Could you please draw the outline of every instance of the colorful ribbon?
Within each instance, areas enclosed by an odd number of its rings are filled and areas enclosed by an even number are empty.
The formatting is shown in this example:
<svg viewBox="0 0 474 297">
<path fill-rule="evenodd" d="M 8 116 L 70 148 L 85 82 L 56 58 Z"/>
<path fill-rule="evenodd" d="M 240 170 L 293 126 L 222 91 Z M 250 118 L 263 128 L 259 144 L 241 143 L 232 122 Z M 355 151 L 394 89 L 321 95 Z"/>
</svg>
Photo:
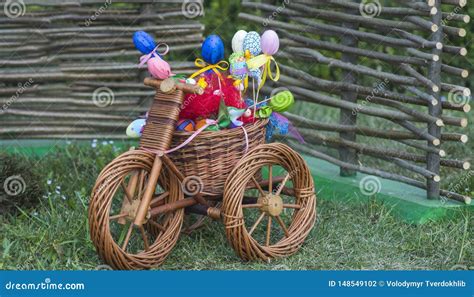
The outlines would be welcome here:
<svg viewBox="0 0 474 297">
<path fill-rule="evenodd" d="M 141 56 L 140 58 L 140 62 L 139 67 L 143 66 L 146 62 L 152 58 L 154 54 L 157 54 L 160 59 L 161 59 L 160 55 L 166 55 L 169 51 L 169 46 L 165 43 L 159 43 L 149 54 Z M 160 46 L 161 46 L 163 45 L 165 46 L 165 50 L 163 52 L 159 53 L 158 50 Z"/>
<path fill-rule="evenodd" d="M 229 63 L 226 61 L 222 60 L 215 64 L 209 64 L 203 60 L 199 58 L 195 60 L 195 66 L 202 68 L 201 69 L 193 73 L 189 78 L 193 78 L 199 75 L 200 74 L 205 72 L 209 70 L 213 70 L 220 78 L 222 76 L 218 70 L 226 71 L 229 67 Z"/>
<path fill-rule="evenodd" d="M 258 89 L 259 90 L 262 88 L 266 80 L 267 76 L 272 80 L 274 81 L 278 81 L 280 77 L 280 72 L 278 64 L 274 58 L 272 56 L 264 54 L 260 55 L 252 58 L 247 61 L 247 65 L 249 69 L 257 69 L 261 67 L 262 66 L 264 66 L 262 75 L 262 79 Z M 273 77 L 273 74 L 271 70 L 271 65 L 272 61 L 274 62 L 275 66 L 275 74 Z"/>
</svg>

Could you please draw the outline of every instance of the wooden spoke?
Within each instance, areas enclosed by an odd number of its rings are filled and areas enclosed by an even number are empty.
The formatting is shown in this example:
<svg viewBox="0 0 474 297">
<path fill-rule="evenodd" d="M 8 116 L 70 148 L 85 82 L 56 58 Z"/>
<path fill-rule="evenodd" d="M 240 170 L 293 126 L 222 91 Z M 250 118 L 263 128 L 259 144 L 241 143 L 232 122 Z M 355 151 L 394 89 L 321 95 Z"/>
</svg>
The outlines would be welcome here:
<svg viewBox="0 0 474 297">
<path fill-rule="evenodd" d="M 152 199 L 150 205 L 151 207 L 155 205 L 156 204 L 157 204 L 162 200 L 168 197 L 169 196 L 169 192 L 168 191 L 163 193 L 162 193 Z"/>
<path fill-rule="evenodd" d="M 261 208 L 262 206 L 262 204 L 244 204 L 243 203 L 242 208 Z"/>
<path fill-rule="evenodd" d="M 139 226 L 139 229 L 144 242 L 145 251 L 148 251 L 149 249 L 149 245 L 150 247 L 149 243 L 148 236 L 147 238 L 146 232 L 143 226 Z"/>
<path fill-rule="evenodd" d="M 281 193 L 282 194 L 290 196 L 295 196 L 295 192 L 294 189 L 286 187 L 283 187 Z"/>
<path fill-rule="evenodd" d="M 286 183 L 290 177 L 290 173 L 288 173 L 285 177 L 278 189 L 275 195 L 278 195 L 276 196 L 280 195 L 281 192 L 285 186 Z"/>
<path fill-rule="evenodd" d="M 149 220 L 149 221 L 153 226 L 157 227 L 160 231 L 164 232 L 166 229 L 160 224 L 152 220 Z"/>
<path fill-rule="evenodd" d="M 254 224 L 250 230 L 248 234 L 251 235 L 262 220 L 264 218 L 265 214 L 263 211 L 260 216 Z"/>
<path fill-rule="evenodd" d="M 129 192 L 126 185 L 125 184 L 124 180 L 122 180 L 121 185 L 122 188 L 129 203 L 132 204 L 133 197 L 132 196 Z"/>
<path fill-rule="evenodd" d="M 270 237 L 271 231 L 272 217 L 270 216 L 268 216 L 267 232 L 266 235 L 266 246 L 269 246 L 270 244 Z"/>
<path fill-rule="evenodd" d="M 133 226 L 134 226 L 133 222 L 131 222 L 125 238 L 124 242 L 122 246 L 122 250 L 124 250 L 125 251 L 131 236 L 131 234 L 133 230 Z"/>
<path fill-rule="evenodd" d="M 138 181 L 138 197 L 141 198 L 144 190 L 144 187 L 146 187 L 145 180 L 145 173 L 144 171 L 140 171 Z"/>
<path fill-rule="evenodd" d="M 261 187 L 268 187 L 270 182 L 272 182 L 272 187 L 276 184 L 282 183 L 280 182 L 283 181 L 284 177 L 276 176 L 278 177 L 273 177 L 273 171 L 272 173 L 272 180 L 266 179 L 264 180 L 260 183 Z"/>
<path fill-rule="evenodd" d="M 252 176 L 252 180 L 258 190 L 262 196 L 263 196 L 267 195 L 265 193 L 257 181 L 254 176 Z"/>
<path fill-rule="evenodd" d="M 129 215 L 126 213 L 120 213 L 122 214 L 114 215 L 109 217 L 109 220 L 114 220 L 126 217 L 127 216 Z"/>
<path fill-rule="evenodd" d="M 301 206 L 296 204 L 283 204 L 283 208 L 299 209 L 301 209 Z"/>
<path fill-rule="evenodd" d="M 272 173 L 272 165 L 269 165 L 268 174 L 268 189 L 269 193 L 272 193 L 273 180 Z"/>
<path fill-rule="evenodd" d="M 285 225 L 283 221 L 280 216 L 276 216 L 277 221 L 282 228 L 284 232 L 286 237 L 289 237 L 289 233 L 288 230 Z"/>
</svg>

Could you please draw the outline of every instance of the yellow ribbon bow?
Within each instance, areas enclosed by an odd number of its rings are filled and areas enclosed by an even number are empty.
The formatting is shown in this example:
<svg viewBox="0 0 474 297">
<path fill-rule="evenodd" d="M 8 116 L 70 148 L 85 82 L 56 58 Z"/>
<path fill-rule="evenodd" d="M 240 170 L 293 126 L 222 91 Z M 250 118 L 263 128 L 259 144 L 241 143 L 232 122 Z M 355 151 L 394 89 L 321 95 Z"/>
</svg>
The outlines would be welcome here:
<svg viewBox="0 0 474 297">
<path fill-rule="evenodd" d="M 260 84 L 258 88 L 260 90 L 263 86 L 266 80 L 267 76 L 272 80 L 274 81 L 278 81 L 280 76 L 280 72 L 279 67 L 276 61 L 272 56 L 264 54 L 261 54 L 261 55 L 254 57 L 247 61 L 247 65 L 249 70 L 257 69 L 261 67 L 262 66 L 264 66 L 261 83 Z M 271 64 L 272 60 L 275 64 L 275 72 L 276 70 L 274 77 L 271 68 Z"/>
<path fill-rule="evenodd" d="M 216 64 L 209 64 L 207 63 L 202 59 L 199 58 L 195 60 L 195 65 L 201 69 L 193 73 L 190 77 L 190 78 L 194 78 L 200 74 L 209 70 L 213 70 L 220 78 L 221 76 L 220 72 L 217 69 L 224 71 L 228 69 L 230 64 L 226 61 L 222 60 L 220 61 Z"/>
</svg>

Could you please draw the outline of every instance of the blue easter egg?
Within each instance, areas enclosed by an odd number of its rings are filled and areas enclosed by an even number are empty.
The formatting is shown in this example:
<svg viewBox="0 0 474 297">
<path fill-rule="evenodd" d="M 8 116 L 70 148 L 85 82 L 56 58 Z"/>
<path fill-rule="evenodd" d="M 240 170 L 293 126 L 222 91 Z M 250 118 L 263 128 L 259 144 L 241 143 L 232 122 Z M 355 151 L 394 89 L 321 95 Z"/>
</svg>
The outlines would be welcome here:
<svg viewBox="0 0 474 297">
<path fill-rule="evenodd" d="M 143 31 L 138 31 L 133 34 L 133 42 L 135 46 L 135 48 L 143 54 L 148 54 L 153 51 L 153 49 L 157 46 L 152 36 L 147 33 Z"/>
<path fill-rule="evenodd" d="M 206 38 L 202 44 L 201 54 L 203 59 L 208 63 L 211 64 L 215 64 L 224 59 L 224 45 L 222 39 L 217 35 L 211 35 Z"/>
<path fill-rule="evenodd" d="M 249 52 L 254 56 L 258 56 L 261 52 L 261 44 L 260 40 L 261 40 L 260 36 L 257 32 L 253 31 L 250 31 L 244 38 L 243 43 L 243 47 L 244 51 L 249 50 Z"/>
</svg>

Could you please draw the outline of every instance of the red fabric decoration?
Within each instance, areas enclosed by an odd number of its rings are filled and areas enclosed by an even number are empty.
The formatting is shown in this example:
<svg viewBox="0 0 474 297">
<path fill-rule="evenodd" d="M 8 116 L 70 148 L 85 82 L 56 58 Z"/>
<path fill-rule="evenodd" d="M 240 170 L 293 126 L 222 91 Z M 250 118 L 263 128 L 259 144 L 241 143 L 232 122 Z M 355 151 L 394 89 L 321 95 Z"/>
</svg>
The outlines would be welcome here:
<svg viewBox="0 0 474 297">
<path fill-rule="evenodd" d="M 244 124 L 253 123 L 256 121 L 256 120 L 253 115 L 253 111 L 252 110 L 252 115 L 248 117 L 245 117 L 243 116 L 238 119 L 241 120 Z"/>
<path fill-rule="evenodd" d="M 194 120 L 198 119 L 215 118 L 218 112 L 221 95 L 215 90 L 219 90 L 219 78 L 216 73 L 211 72 L 204 75 L 204 76 L 208 85 L 205 89 L 203 95 L 190 94 L 186 94 L 184 100 L 180 114 L 180 119 L 190 119 Z M 245 108 L 245 103 L 241 98 L 240 93 L 233 85 L 234 80 L 230 78 L 227 78 L 225 73 L 222 73 L 221 88 L 226 106 L 232 106 L 238 108 Z M 199 81 L 199 77 L 195 79 Z"/>
</svg>

